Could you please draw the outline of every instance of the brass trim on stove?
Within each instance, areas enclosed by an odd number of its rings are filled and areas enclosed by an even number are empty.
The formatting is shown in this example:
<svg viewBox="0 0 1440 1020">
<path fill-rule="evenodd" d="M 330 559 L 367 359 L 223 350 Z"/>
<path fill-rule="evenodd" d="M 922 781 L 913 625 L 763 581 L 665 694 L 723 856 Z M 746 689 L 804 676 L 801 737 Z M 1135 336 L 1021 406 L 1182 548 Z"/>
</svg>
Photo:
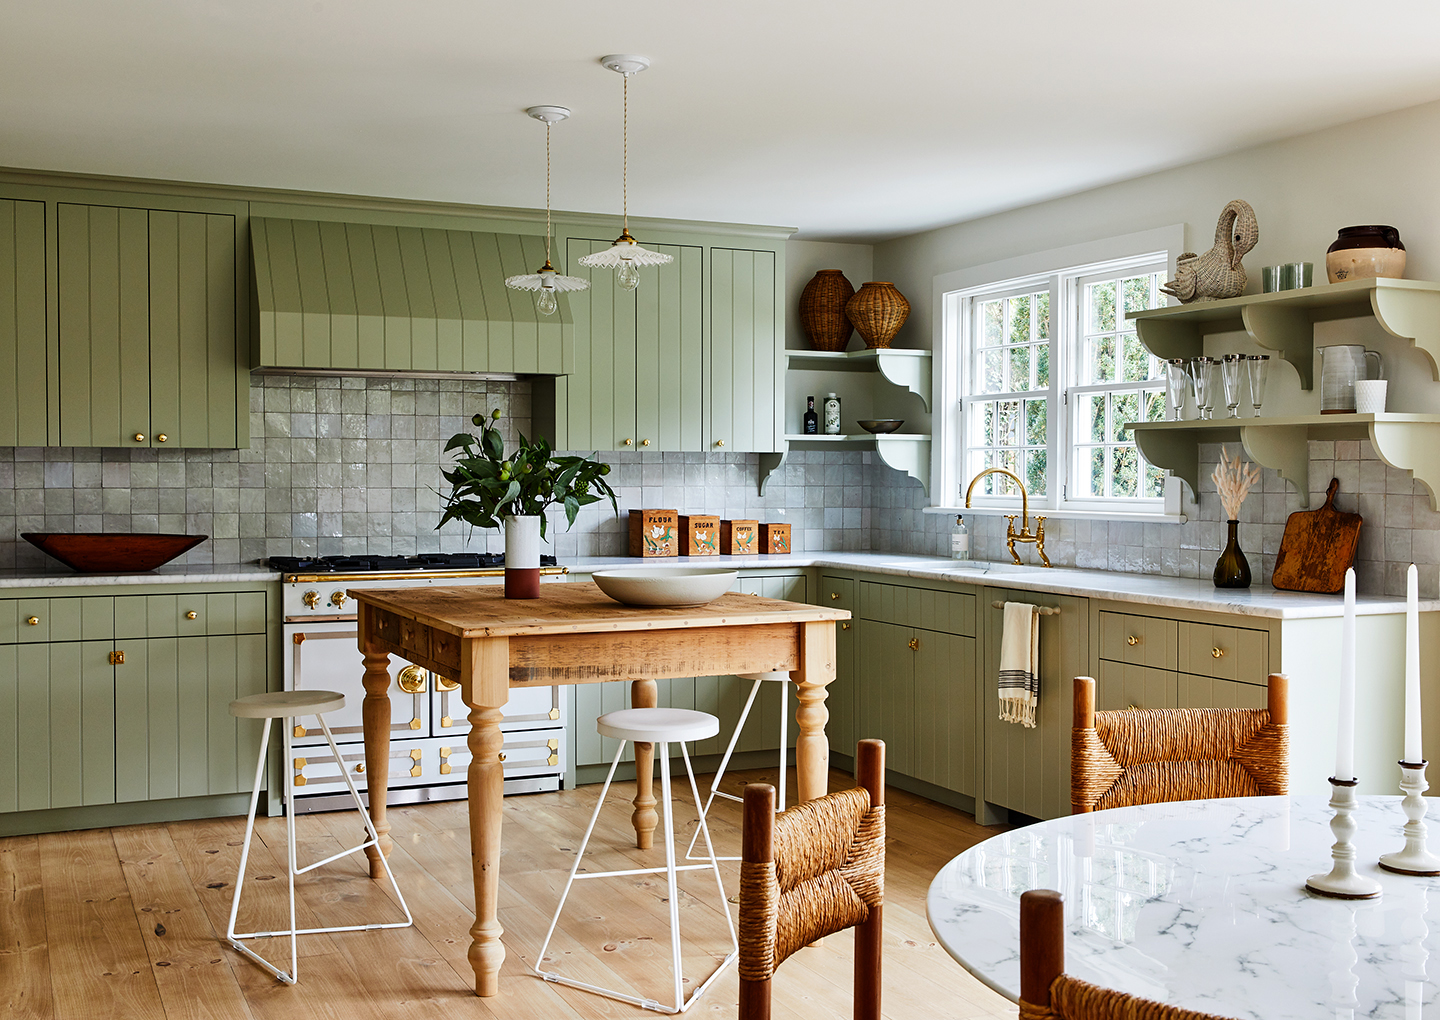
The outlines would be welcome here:
<svg viewBox="0 0 1440 1020">
<path fill-rule="evenodd" d="M 284 583 L 306 583 L 351 582 L 362 584 L 367 581 L 400 580 L 421 578 L 430 579 L 456 579 L 504 576 L 504 568 L 474 568 L 450 570 L 417 570 L 397 572 L 367 572 L 359 571 L 328 574 L 285 574 L 281 577 Z M 568 574 L 568 566 L 546 566 L 540 568 L 540 575 L 547 576 Z"/>
</svg>

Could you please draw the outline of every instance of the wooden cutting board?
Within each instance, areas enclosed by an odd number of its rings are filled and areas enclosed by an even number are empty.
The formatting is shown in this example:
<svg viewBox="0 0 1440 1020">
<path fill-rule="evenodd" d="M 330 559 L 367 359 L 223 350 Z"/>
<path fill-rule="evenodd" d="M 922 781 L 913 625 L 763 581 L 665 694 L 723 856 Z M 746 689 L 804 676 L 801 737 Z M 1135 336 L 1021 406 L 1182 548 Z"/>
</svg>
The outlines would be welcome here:
<svg viewBox="0 0 1440 1020">
<path fill-rule="evenodd" d="M 1354 564 L 1362 520 L 1360 515 L 1336 510 L 1333 504 L 1338 487 L 1338 479 L 1331 480 L 1324 505 L 1314 511 L 1298 511 L 1289 515 L 1278 553 L 1271 583 L 1275 589 L 1318 593 L 1335 594 L 1343 592 L 1345 571 Z"/>
</svg>

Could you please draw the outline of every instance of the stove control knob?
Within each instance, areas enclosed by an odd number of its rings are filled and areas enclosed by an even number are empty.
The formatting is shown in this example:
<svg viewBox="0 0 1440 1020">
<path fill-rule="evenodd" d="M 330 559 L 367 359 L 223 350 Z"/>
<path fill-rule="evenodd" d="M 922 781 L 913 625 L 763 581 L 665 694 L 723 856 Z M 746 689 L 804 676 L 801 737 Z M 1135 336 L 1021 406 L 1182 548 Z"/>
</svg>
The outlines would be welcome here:
<svg viewBox="0 0 1440 1020">
<path fill-rule="evenodd" d="M 413 694 L 423 693 L 426 689 L 427 671 L 420 667 L 412 664 L 407 666 L 398 673 L 397 684 L 400 689 L 406 693 Z"/>
<path fill-rule="evenodd" d="M 336 591 L 331 593 L 329 600 L 330 604 L 336 608 L 342 608 L 345 603 L 348 599 L 348 595 L 341 591 Z"/>
<path fill-rule="evenodd" d="M 308 590 L 302 594 L 302 602 L 308 607 L 312 609 L 316 608 L 319 604 L 321 599 L 321 594 L 315 590 Z"/>
</svg>

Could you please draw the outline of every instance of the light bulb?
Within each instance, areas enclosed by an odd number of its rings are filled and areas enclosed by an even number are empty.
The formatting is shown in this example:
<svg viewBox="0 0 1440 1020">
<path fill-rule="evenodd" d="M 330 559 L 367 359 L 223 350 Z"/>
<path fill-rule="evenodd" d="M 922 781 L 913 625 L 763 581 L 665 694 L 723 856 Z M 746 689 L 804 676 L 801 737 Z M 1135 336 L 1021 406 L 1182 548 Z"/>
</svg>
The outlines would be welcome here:
<svg viewBox="0 0 1440 1020">
<path fill-rule="evenodd" d="M 623 260 L 616 270 L 616 283 L 622 290 L 631 291 L 636 289 L 640 281 L 638 269 L 631 260 Z"/>
<path fill-rule="evenodd" d="M 556 313 L 558 305 L 554 289 L 543 288 L 537 292 L 536 301 L 536 310 L 543 315 L 552 315 Z"/>
</svg>

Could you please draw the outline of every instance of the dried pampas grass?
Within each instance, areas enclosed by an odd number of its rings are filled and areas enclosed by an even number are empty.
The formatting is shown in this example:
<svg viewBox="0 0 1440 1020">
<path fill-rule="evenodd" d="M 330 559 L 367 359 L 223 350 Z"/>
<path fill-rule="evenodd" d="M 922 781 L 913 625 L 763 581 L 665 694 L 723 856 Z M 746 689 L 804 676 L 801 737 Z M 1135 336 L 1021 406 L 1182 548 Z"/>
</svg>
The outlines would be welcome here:
<svg viewBox="0 0 1440 1020">
<path fill-rule="evenodd" d="M 1231 457 L 1222 444 L 1221 453 L 1221 463 L 1216 467 L 1211 476 L 1216 485 L 1227 519 L 1237 521 L 1240 508 L 1251 489 L 1260 480 L 1260 470 L 1253 464 L 1242 462 L 1238 456 Z"/>
</svg>

